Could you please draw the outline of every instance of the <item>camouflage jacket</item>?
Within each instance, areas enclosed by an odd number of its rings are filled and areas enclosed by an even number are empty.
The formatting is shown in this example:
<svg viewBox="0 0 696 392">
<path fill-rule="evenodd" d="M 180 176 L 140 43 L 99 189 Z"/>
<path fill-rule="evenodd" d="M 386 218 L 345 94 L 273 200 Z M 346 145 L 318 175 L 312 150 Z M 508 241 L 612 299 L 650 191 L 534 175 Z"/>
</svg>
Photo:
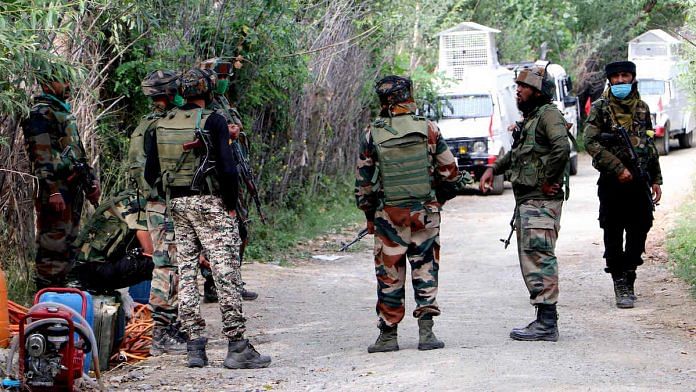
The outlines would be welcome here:
<svg viewBox="0 0 696 392">
<path fill-rule="evenodd" d="M 26 148 L 31 164 L 33 174 L 38 178 L 41 188 L 55 194 L 74 171 L 74 160 L 84 162 L 86 161 L 86 154 L 77 127 L 75 118 L 70 112 L 68 105 L 51 95 L 45 94 L 35 98 L 29 116 L 22 124 Z"/>
<path fill-rule="evenodd" d="M 77 238 L 73 244 L 78 251 L 75 263 L 101 263 L 118 260 L 125 256 L 129 250 L 141 247 L 134 235 L 137 230 L 148 231 L 145 210 L 146 200 L 139 196 L 133 191 L 125 191 L 101 203 L 99 207 L 83 226 Z"/>
<path fill-rule="evenodd" d="M 517 203 L 527 200 L 540 199 L 563 199 L 564 193 L 562 188 L 556 195 L 549 196 L 540 191 L 543 184 L 563 184 L 567 166 L 569 160 L 570 146 L 565 120 L 559 110 L 552 104 L 546 104 L 538 107 L 525 117 L 521 124 L 518 124 L 520 129 L 511 150 L 495 163 L 493 170 L 496 175 L 506 173 L 513 184 L 513 189 Z"/>
<path fill-rule="evenodd" d="M 357 206 L 364 211 L 368 221 L 372 221 L 376 211 L 384 208 L 383 194 L 380 181 L 374 178 L 376 170 L 377 151 L 371 135 L 371 125 L 360 136 L 359 156 L 357 163 L 355 190 Z M 470 181 L 470 177 L 459 172 L 456 161 L 443 138 L 437 126 L 432 122 L 428 121 L 428 135 L 427 146 L 431 163 L 431 176 L 434 180 L 433 188 L 436 189 L 439 183 L 448 183 L 456 188 L 462 187 Z M 402 206 L 413 210 L 426 209 L 433 211 L 440 211 L 441 203 L 435 200 L 423 203 L 419 202 L 406 203 Z M 411 115 L 411 113 L 395 113 L 392 115 Z"/>
<path fill-rule="evenodd" d="M 150 144 L 145 141 L 153 136 L 156 126 L 156 122 L 165 115 L 165 112 L 159 111 L 154 111 L 143 117 L 138 125 L 131 135 L 130 139 L 128 155 L 128 173 L 134 187 L 147 195 L 150 186 L 145 179 L 144 175 L 147 153 L 145 146 Z"/>
<path fill-rule="evenodd" d="M 629 164 L 630 160 L 629 151 L 620 143 L 615 131 L 613 118 L 622 117 L 624 125 L 631 140 L 642 167 L 650 177 L 650 183 L 655 184 L 662 184 L 662 176 L 659 163 L 658 154 L 651 135 L 653 126 L 648 105 L 641 99 L 636 91 L 627 97 L 638 101 L 632 106 L 626 105 L 609 94 L 606 90 L 601 98 L 594 102 L 587 120 L 584 132 L 586 149 L 593 159 L 593 166 L 604 175 L 618 176 Z M 613 116 L 611 110 L 615 111 Z"/>
</svg>

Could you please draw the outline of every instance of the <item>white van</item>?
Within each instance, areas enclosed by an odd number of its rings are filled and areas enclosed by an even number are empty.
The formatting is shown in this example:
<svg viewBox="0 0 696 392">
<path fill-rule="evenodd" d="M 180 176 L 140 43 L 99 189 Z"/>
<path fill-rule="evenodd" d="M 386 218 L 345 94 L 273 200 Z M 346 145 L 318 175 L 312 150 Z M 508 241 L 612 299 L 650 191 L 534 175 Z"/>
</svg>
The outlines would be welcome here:
<svg viewBox="0 0 696 392">
<path fill-rule="evenodd" d="M 522 119 L 515 103 L 516 85 L 514 81 L 514 73 L 502 67 L 494 68 L 481 67 L 473 70 L 455 83 L 439 89 L 437 107 L 431 107 L 428 114 L 435 119 L 450 149 L 457 160 L 459 169 L 468 172 L 478 181 L 484 170 L 510 150 L 512 145 L 512 134 L 508 130 L 508 126 Z M 494 179 L 491 194 L 502 194 L 504 190 L 504 179 L 502 174 Z"/>
</svg>

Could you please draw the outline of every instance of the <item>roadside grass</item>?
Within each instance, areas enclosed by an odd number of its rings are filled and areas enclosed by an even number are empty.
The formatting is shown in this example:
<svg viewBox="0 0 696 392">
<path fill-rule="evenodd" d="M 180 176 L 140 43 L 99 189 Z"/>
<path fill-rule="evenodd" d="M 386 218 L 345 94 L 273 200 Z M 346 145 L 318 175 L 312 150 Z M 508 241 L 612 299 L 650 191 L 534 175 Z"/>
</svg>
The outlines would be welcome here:
<svg viewBox="0 0 696 392">
<path fill-rule="evenodd" d="M 244 255 L 256 261 L 273 263 L 281 265 L 289 265 L 289 257 L 307 257 L 307 253 L 294 248 L 302 241 L 313 238 L 322 234 L 336 232 L 343 227 L 355 225 L 364 220 L 364 215 L 355 205 L 352 179 L 345 178 L 336 180 L 326 180 L 320 185 L 321 190 L 312 194 L 304 193 L 292 198 L 293 202 L 285 207 L 276 207 L 264 211 L 268 221 L 266 225 L 261 224 L 256 217 L 255 211 L 251 212 L 253 221 L 250 229 L 249 244 Z"/>
<path fill-rule="evenodd" d="M 687 203 L 680 208 L 679 213 L 679 218 L 674 229 L 668 235 L 666 242 L 667 249 L 671 259 L 674 263 L 674 273 L 686 281 L 691 287 L 692 295 L 696 298 L 696 192 L 695 190 Z"/>
</svg>

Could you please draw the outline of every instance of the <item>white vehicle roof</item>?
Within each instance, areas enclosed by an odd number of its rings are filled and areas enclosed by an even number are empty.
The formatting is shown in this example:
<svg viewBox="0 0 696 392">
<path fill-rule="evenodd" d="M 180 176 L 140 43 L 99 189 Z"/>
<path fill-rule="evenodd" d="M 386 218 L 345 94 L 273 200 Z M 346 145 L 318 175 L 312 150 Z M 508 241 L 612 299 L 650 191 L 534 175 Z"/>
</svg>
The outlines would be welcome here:
<svg viewBox="0 0 696 392">
<path fill-rule="evenodd" d="M 476 67 L 466 74 L 464 79 L 445 84 L 439 90 L 440 95 L 450 95 L 465 94 L 469 95 L 482 94 L 489 94 L 494 91 L 515 85 L 514 78 L 514 73 L 502 67 L 494 68 L 488 68 Z"/>
</svg>

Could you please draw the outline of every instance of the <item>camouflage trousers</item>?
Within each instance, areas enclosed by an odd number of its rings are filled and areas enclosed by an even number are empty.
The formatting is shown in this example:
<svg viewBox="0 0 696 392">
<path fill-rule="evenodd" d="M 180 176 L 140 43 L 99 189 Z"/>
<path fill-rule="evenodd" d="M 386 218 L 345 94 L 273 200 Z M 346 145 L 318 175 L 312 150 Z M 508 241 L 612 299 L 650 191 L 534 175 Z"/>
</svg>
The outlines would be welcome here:
<svg viewBox="0 0 696 392">
<path fill-rule="evenodd" d="M 245 331 L 245 318 L 243 314 L 241 292 L 242 286 L 239 255 L 240 240 L 237 221 L 229 216 L 221 199 L 217 196 L 204 195 L 176 198 L 170 201 L 172 214 L 175 226 L 178 256 L 177 256 L 180 279 L 179 284 L 179 314 L 183 330 L 188 333 L 191 340 L 203 336 L 206 324 L 200 313 L 200 297 L 197 280 L 199 265 L 199 255 L 202 251 L 206 253 L 213 273 L 214 282 L 218 292 L 219 304 L 222 315 L 223 333 L 228 339 L 235 340 L 242 339 Z"/>
<path fill-rule="evenodd" d="M 172 220 L 165 215 L 167 212 L 165 200 L 149 200 L 146 205 L 146 217 L 149 231 L 154 249 L 152 258 L 155 265 L 152 281 L 149 304 L 152 313 L 153 321 L 156 327 L 164 327 L 176 323 L 178 312 L 178 270 L 176 264 L 176 249 L 174 225 Z"/>
<path fill-rule="evenodd" d="M 65 285 L 71 262 L 76 252 L 73 245 L 79 231 L 79 226 L 84 200 L 83 192 L 79 189 L 68 189 L 67 183 L 58 187 L 65 202 L 65 210 L 59 213 L 52 209 L 48 202 L 50 196 L 47 189 L 39 189 L 35 202 L 36 222 L 36 254 L 35 261 L 37 289 L 54 286 L 61 287 Z"/>
<path fill-rule="evenodd" d="M 377 281 L 377 299 L 376 310 L 381 323 L 391 326 L 396 325 L 403 319 L 405 312 L 405 294 L 406 264 L 407 258 L 411 268 L 411 277 L 416 306 L 412 316 L 419 318 L 427 315 L 436 316 L 441 313 L 436 300 L 438 286 L 439 252 L 440 247 L 439 238 L 440 214 L 422 209 L 414 211 L 407 207 L 387 207 L 376 212 L 375 221 L 375 237 L 374 256 Z"/>
<path fill-rule="evenodd" d="M 528 200 L 518 205 L 515 218 L 518 252 L 521 269 L 524 280 L 530 294 L 530 301 L 532 305 L 543 304 L 557 304 L 559 291 L 558 268 L 557 259 L 555 255 L 555 247 L 559 232 L 562 207 L 563 200 Z"/>
</svg>

